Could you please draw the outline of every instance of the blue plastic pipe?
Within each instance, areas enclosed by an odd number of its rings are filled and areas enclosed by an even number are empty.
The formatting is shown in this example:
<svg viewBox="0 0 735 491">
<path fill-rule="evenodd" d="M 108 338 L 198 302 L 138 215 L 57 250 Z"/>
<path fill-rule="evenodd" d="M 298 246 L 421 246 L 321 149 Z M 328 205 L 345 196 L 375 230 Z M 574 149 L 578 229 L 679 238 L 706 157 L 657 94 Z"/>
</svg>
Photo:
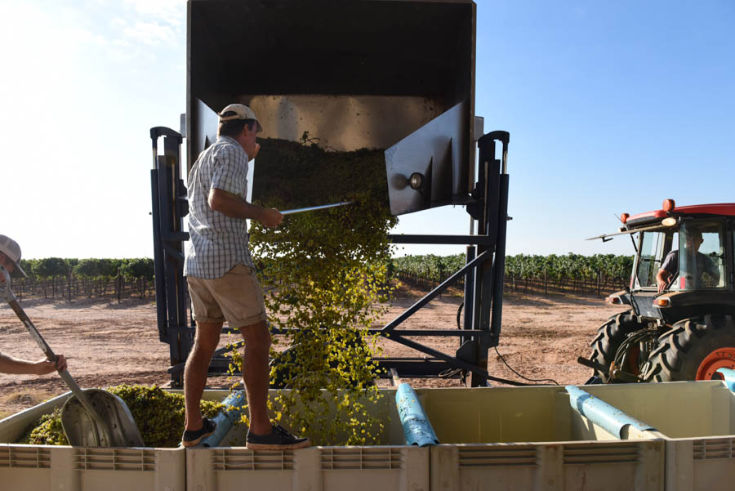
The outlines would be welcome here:
<svg viewBox="0 0 735 491">
<path fill-rule="evenodd" d="M 439 441 L 420 403 L 416 394 L 409 384 L 405 383 L 400 383 L 396 392 L 396 403 L 405 438 L 406 445 L 416 445 L 420 447 L 439 444 Z"/>
<path fill-rule="evenodd" d="M 735 392 L 735 370 L 726 368 L 719 368 L 716 372 L 722 375 L 725 384 L 729 390 Z"/>
<path fill-rule="evenodd" d="M 214 420 L 217 424 L 215 432 L 208 437 L 201 441 L 201 445 L 205 447 L 217 447 L 227 434 L 235 423 L 239 421 L 247 405 L 247 400 L 244 391 L 234 391 L 226 398 L 221 402 L 225 407 L 217 415 Z"/>
<path fill-rule="evenodd" d="M 654 430 L 656 429 L 628 415 L 611 405 L 593 396 L 587 392 L 575 386 L 569 385 L 565 387 L 570 397 L 570 404 L 576 411 L 607 431 L 611 434 L 615 435 L 619 438 L 623 438 L 623 431 L 628 425 L 641 431 Z"/>
</svg>

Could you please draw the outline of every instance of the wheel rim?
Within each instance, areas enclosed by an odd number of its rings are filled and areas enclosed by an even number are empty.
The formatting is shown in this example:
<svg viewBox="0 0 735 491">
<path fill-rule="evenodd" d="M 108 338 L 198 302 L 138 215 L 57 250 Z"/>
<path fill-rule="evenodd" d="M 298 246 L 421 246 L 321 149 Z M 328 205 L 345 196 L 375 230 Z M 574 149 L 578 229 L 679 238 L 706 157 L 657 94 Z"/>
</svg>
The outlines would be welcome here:
<svg viewBox="0 0 735 491">
<path fill-rule="evenodd" d="M 696 380 L 712 380 L 716 371 L 720 368 L 726 368 L 735 369 L 735 347 L 723 347 L 711 352 L 704 359 L 700 364 L 697 371 Z"/>
<path fill-rule="evenodd" d="M 628 363 L 627 363 L 629 371 L 634 375 L 640 375 L 641 372 L 639 363 L 640 359 L 640 346 L 636 345 L 637 346 L 632 347 L 629 353 Z"/>
</svg>

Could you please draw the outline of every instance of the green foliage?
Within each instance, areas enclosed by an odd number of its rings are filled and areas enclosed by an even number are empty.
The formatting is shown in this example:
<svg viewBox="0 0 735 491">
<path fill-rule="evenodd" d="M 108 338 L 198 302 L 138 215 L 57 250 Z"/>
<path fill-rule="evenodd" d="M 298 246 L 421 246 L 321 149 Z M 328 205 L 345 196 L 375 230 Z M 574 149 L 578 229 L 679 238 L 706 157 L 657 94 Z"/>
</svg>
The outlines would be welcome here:
<svg viewBox="0 0 735 491">
<path fill-rule="evenodd" d="M 151 280 L 154 276 L 154 259 L 148 258 L 110 259 L 88 258 L 81 259 L 71 258 L 65 259 L 54 257 L 49 258 L 21 260 L 21 265 L 29 276 L 34 276 L 41 279 L 47 279 L 59 277 L 67 277 L 71 274 L 80 278 L 91 279 L 95 278 L 110 279 L 117 277 L 121 273 L 129 278 Z"/>
<path fill-rule="evenodd" d="M 547 279 L 558 282 L 568 280 L 596 280 L 599 274 L 601 279 L 627 283 L 632 270 L 633 257 L 609 254 L 600 254 L 589 256 L 570 253 L 566 255 L 551 255 L 545 256 L 520 254 L 506 257 L 506 277 L 512 276 L 518 279 L 541 279 L 546 275 Z M 459 254 L 451 256 L 426 255 L 422 256 L 408 256 L 392 259 L 394 271 L 410 274 L 433 281 L 441 281 L 465 265 L 465 255 Z"/>
<path fill-rule="evenodd" d="M 94 278 L 102 276 L 102 269 L 101 260 L 97 259 L 83 259 L 78 262 L 78 264 L 74 267 L 73 271 L 76 276 L 83 278 Z"/>
<path fill-rule="evenodd" d="M 371 416 L 370 408 L 379 398 L 377 387 L 373 384 L 378 368 L 373 359 L 376 340 L 365 332 L 382 313 L 377 306 L 387 295 L 387 270 L 390 254 L 387 232 L 397 222 L 387 208 L 387 184 L 384 177 L 384 159 L 381 151 L 327 152 L 313 145 L 308 146 L 270 141 L 259 154 L 257 168 L 265 169 L 279 161 L 289 162 L 287 168 L 307 169 L 319 163 L 329 162 L 329 182 L 308 182 L 274 193 L 265 204 L 283 209 L 284 205 L 326 203 L 351 199 L 354 205 L 288 216 L 278 229 L 267 229 L 254 222 L 249 235 L 254 258 L 260 266 L 270 323 L 275 327 L 291 329 L 287 336 L 290 348 L 271 369 L 271 378 L 294 390 L 281 392 L 269 403 L 277 421 L 283 422 L 294 431 L 309 436 L 316 444 L 339 444 L 356 445 L 374 442 L 384 424 Z M 283 179 L 287 181 L 304 173 L 294 173 Z"/>
<path fill-rule="evenodd" d="M 138 385 L 120 385 L 106 389 L 111 393 L 121 397 L 130 410 L 147 447 L 178 447 L 184 428 L 184 395 L 166 392 L 157 386 L 150 387 Z M 52 413 L 42 416 L 22 442 L 37 445 L 68 445 L 61 423 L 61 412 L 59 408 Z M 211 401 L 202 401 L 200 405 L 203 415 L 212 418 L 225 406 Z"/>
<path fill-rule="evenodd" d="M 64 277 L 68 276 L 71 271 L 71 267 L 67 261 L 61 258 L 55 257 L 41 259 L 32 264 L 32 270 L 35 276 L 42 278 L 47 278 Z"/>
<path fill-rule="evenodd" d="M 143 299 L 154 278 L 154 262 L 152 258 L 108 259 L 86 258 L 82 259 L 71 258 L 23 259 L 22 264 L 30 279 L 17 279 L 13 284 L 20 289 L 21 294 L 32 295 L 41 291 L 46 298 L 50 295 L 55 298 L 59 295 L 70 299 L 83 295 L 90 298 L 95 295 L 103 296 L 107 294 L 108 288 L 112 288 L 119 299 L 134 287 Z"/>
<path fill-rule="evenodd" d="M 100 274 L 102 277 L 111 278 L 117 277 L 124 261 L 124 259 L 99 259 L 99 264 Z"/>
<path fill-rule="evenodd" d="M 152 280 L 154 276 L 154 263 L 152 259 L 148 258 L 137 258 L 133 259 L 126 259 L 121 269 L 121 270 L 124 275 L 131 278 L 139 279 Z"/>
<path fill-rule="evenodd" d="M 591 256 L 586 256 L 570 253 L 566 255 L 554 255 L 544 256 L 519 254 L 515 256 L 509 256 L 506 260 L 506 276 L 513 275 L 519 278 L 541 278 L 546 274 L 547 278 L 554 281 L 573 279 L 595 280 L 600 275 L 601 279 L 606 279 L 627 282 L 631 274 L 633 262 L 633 256 L 618 256 L 611 254 L 599 254 Z"/>
<path fill-rule="evenodd" d="M 34 276 L 33 269 L 33 260 L 31 260 L 21 259 L 20 263 L 21 267 L 29 277 L 33 277 Z"/>
<path fill-rule="evenodd" d="M 407 273 L 422 278 L 434 281 L 442 281 L 465 265 L 465 256 L 461 254 L 445 256 L 430 255 L 408 256 L 391 259 L 393 269 L 397 272 Z"/>
</svg>

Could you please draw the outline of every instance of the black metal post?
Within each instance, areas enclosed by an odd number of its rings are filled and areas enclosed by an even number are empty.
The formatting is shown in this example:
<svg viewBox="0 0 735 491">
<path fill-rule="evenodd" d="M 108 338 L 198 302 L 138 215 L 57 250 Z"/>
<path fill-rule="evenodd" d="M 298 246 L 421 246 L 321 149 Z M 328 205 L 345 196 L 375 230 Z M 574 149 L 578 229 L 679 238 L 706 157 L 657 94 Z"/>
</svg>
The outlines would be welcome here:
<svg viewBox="0 0 735 491">
<path fill-rule="evenodd" d="M 154 259 L 156 275 L 157 301 L 159 335 L 169 344 L 171 364 L 176 365 L 185 361 L 193 343 L 194 329 L 187 321 L 187 287 L 183 272 L 184 255 L 182 243 L 188 239 L 188 234 L 183 231 L 183 218 L 188 212 L 184 185 L 180 177 L 180 147 L 183 139 L 180 134 L 168 128 L 157 127 L 151 129 L 150 134 L 153 141 L 154 167 L 152 174 L 154 245 Z M 160 137 L 164 138 L 164 152 L 159 157 L 157 142 Z M 172 378 L 172 383 L 176 386 L 182 384 L 181 373 Z"/>
<path fill-rule="evenodd" d="M 499 179 L 499 205 L 496 225 L 497 227 L 497 242 L 494 269 L 495 274 L 494 279 L 495 288 L 493 293 L 492 316 L 492 322 L 490 328 L 492 346 L 497 346 L 499 340 L 502 322 L 502 311 L 503 295 L 505 272 L 505 259 L 506 239 L 508 215 L 507 216 L 509 183 L 509 176 L 507 173 L 507 160 L 509 140 L 509 134 L 506 132 L 496 132 L 498 139 L 502 142 L 501 172 Z"/>
<path fill-rule="evenodd" d="M 159 333 L 159 340 L 163 342 L 167 342 L 167 315 L 165 288 L 165 272 L 163 262 L 163 248 L 159 224 L 160 208 L 157 197 L 158 195 L 158 168 L 151 169 L 152 207 L 152 217 L 154 244 L 154 271 L 156 307 L 157 313 L 157 325 Z M 154 163 L 157 159 L 157 139 L 153 139 L 153 143 Z"/>
<path fill-rule="evenodd" d="M 478 139 L 479 154 L 480 180 L 478 184 L 481 188 L 481 195 L 483 202 L 483 212 L 478 224 L 478 235 L 483 235 L 488 238 L 488 243 L 478 245 L 478 255 L 486 253 L 489 257 L 482 265 L 478 266 L 476 274 L 477 281 L 474 293 L 474 320 L 473 325 L 475 329 L 489 332 L 494 283 L 493 258 L 497 236 L 496 220 L 498 207 L 498 177 L 500 164 L 495 158 L 495 140 L 491 133 Z M 488 342 L 477 337 L 473 337 L 470 342 L 460 347 L 463 358 L 468 359 L 475 365 L 486 369 L 488 360 L 487 351 Z M 472 387 L 487 385 L 487 376 L 472 371 L 470 379 Z"/>
<path fill-rule="evenodd" d="M 474 302 L 467 301 L 474 298 L 475 282 L 475 268 L 465 276 L 464 300 L 464 329 L 469 330 L 473 329 L 474 311 Z M 466 264 L 471 262 L 476 256 L 476 246 L 467 246 L 466 255 Z M 460 339 L 462 343 L 469 338 L 463 338 Z"/>
</svg>

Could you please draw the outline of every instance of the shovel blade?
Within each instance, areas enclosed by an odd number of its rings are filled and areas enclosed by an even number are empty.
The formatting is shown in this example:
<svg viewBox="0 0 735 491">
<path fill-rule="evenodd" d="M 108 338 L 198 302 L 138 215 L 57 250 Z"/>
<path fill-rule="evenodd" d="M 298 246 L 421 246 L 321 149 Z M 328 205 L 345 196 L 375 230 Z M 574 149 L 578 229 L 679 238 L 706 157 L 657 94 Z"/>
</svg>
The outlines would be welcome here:
<svg viewBox="0 0 735 491">
<path fill-rule="evenodd" d="M 83 392 L 105 425 L 99 425 L 75 396 L 70 397 L 63 406 L 61 418 L 63 429 L 71 446 L 92 447 L 143 447 L 144 443 L 130 410 L 120 397 L 100 389 L 84 389 Z"/>
</svg>

